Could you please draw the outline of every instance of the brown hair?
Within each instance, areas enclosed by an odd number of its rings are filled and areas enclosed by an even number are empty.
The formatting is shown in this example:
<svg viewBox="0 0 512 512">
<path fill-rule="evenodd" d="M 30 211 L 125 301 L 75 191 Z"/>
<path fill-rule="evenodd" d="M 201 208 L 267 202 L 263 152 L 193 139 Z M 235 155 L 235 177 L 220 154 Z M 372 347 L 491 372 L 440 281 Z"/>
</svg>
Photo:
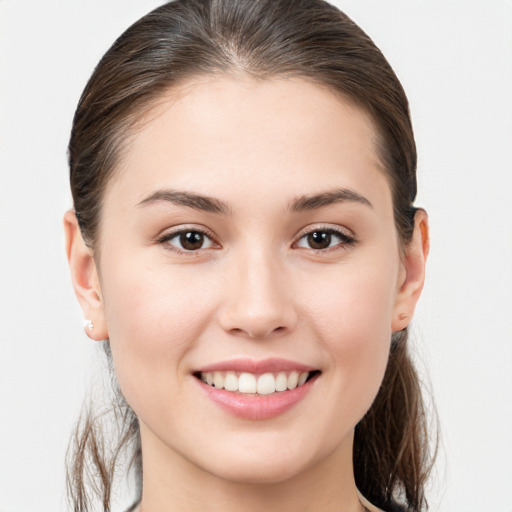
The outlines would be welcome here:
<svg viewBox="0 0 512 512">
<path fill-rule="evenodd" d="M 407 99 L 400 83 L 387 61 L 369 37 L 343 13 L 323 0 L 178 0 L 161 6 L 132 25 L 113 45 L 98 64 L 83 93 L 75 114 L 69 148 L 70 181 L 77 218 L 86 243 L 94 249 L 97 243 L 104 191 L 139 120 L 168 89 L 201 75 L 214 74 L 244 74 L 259 80 L 281 77 L 297 77 L 325 86 L 349 99 L 371 116 L 377 127 L 379 155 L 392 185 L 395 223 L 402 245 L 410 241 L 414 226 L 417 158 Z M 354 468 L 357 487 L 371 501 L 385 510 L 400 502 L 412 511 L 426 509 L 424 486 L 430 467 L 426 421 L 419 381 L 408 354 L 405 330 L 393 335 L 387 370 L 380 390 L 371 408 L 356 428 L 354 446 Z M 121 424 L 125 425 L 110 457 L 106 445 L 100 445 L 101 431 L 93 414 L 89 412 L 75 433 L 68 470 L 68 489 L 76 512 L 88 510 L 87 474 L 93 471 L 96 476 L 95 487 L 106 511 L 110 509 L 112 483 L 118 457 L 130 442 L 135 442 L 134 453 L 137 479 L 141 477 L 139 435 L 137 419 L 118 391 Z"/>
</svg>

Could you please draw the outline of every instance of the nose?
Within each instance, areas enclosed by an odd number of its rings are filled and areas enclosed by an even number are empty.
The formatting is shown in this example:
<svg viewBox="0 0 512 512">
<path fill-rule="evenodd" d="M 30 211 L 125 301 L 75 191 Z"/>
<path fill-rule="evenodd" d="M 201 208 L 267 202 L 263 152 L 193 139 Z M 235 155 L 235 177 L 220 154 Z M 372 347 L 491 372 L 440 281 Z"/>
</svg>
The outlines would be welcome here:
<svg viewBox="0 0 512 512">
<path fill-rule="evenodd" d="M 267 254 L 262 251 L 253 251 L 242 255 L 232 262 L 227 280 L 225 296 L 219 317 L 222 328 L 231 334 L 263 339 L 278 334 L 282 334 L 292 331 L 296 326 L 298 317 L 293 298 L 293 287 L 277 257 Z"/>
</svg>

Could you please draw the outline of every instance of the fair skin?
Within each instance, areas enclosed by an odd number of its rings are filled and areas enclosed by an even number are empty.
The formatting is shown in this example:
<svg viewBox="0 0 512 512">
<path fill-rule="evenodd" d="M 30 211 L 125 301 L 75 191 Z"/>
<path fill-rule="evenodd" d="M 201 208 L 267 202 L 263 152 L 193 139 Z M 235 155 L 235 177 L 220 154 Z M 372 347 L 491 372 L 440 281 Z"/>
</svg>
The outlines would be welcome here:
<svg viewBox="0 0 512 512">
<path fill-rule="evenodd" d="M 124 395 L 139 418 L 144 462 L 142 512 L 237 510 L 296 511 L 354 512 L 362 510 L 353 478 L 352 459 L 353 430 L 373 401 L 384 375 L 392 332 L 407 327 L 423 285 L 428 236 L 426 214 L 419 211 L 413 241 L 402 251 L 394 223 L 390 184 L 374 149 L 375 129 L 368 116 L 328 90 L 297 79 L 256 82 L 248 78 L 211 77 L 167 93 L 137 130 L 105 192 L 96 254 L 83 243 L 73 211 L 66 214 L 67 249 L 74 287 L 86 318 L 95 324 L 88 334 L 93 340 L 110 339 L 117 377 Z M 208 394 L 198 372 L 212 364 L 228 365 L 241 359 L 259 362 L 274 358 L 315 371 L 302 396 L 289 407 L 268 417 L 251 401 L 257 417 L 239 416 L 236 404 L 227 410 Z M 180 232 L 189 233 L 196 243 L 190 246 Z"/>
</svg>

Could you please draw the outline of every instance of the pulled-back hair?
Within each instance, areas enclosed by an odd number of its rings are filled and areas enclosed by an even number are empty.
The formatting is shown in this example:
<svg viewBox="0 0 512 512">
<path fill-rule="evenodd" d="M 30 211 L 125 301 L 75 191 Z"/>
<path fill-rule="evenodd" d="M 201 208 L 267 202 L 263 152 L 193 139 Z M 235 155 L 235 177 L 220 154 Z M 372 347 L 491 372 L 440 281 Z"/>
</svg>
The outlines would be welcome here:
<svg viewBox="0 0 512 512">
<path fill-rule="evenodd" d="M 299 78 L 327 87 L 352 102 L 371 116 L 378 134 L 377 149 L 392 189 L 395 225 L 403 247 L 410 242 L 414 227 L 417 157 L 407 98 L 399 81 L 385 58 L 369 37 L 343 13 L 323 0 L 177 0 L 163 5 L 136 22 L 117 40 L 100 61 L 84 90 L 75 114 L 69 147 L 70 180 L 75 210 L 84 240 L 92 249 L 96 249 L 105 190 L 139 121 L 169 89 L 201 76 L 220 74 L 251 77 L 258 80 L 281 78 Z M 390 510 L 398 503 L 413 511 L 425 510 L 424 486 L 431 465 L 424 408 L 418 378 L 408 353 L 407 329 L 393 335 L 387 368 L 381 387 L 371 408 L 356 427 L 354 445 L 354 468 L 356 483 L 362 494 L 379 507 Z M 110 510 L 113 480 L 119 458 L 129 449 L 133 452 L 127 457 L 135 466 L 138 494 L 135 501 L 140 501 L 141 458 L 138 420 L 118 390 L 114 408 L 120 428 L 116 439 L 106 441 L 99 427 L 102 423 L 92 410 L 86 412 L 75 433 L 68 466 L 68 490 L 75 511 L 87 511 L 94 494 L 101 499 L 104 511 Z M 107 357 L 111 358 L 107 341 Z"/>
</svg>

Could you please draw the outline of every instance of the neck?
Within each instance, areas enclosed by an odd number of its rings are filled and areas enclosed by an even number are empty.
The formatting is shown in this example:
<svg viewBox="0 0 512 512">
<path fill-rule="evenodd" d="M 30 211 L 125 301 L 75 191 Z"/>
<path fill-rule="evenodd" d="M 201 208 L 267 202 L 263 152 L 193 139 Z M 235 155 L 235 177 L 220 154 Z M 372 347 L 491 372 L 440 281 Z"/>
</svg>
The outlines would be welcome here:
<svg viewBox="0 0 512 512">
<path fill-rule="evenodd" d="M 159 512 L 208 511 L 239 512 L 242 506 L 244 512 L 301 512 L 322 510 L 322 512 L 361 512 L 365 510 L 360 501 L 354 479 L 352 461 L 352 437 L 350 443 L 318 462 L 282 481 L 264 482 L 259 483 L 229 480 L 201 469 L 176 453 L 157 445 L 153 437 L 142 435 L 143 471 L 143 495 L 141 505 L 141 512 Z"/>
</svg>

